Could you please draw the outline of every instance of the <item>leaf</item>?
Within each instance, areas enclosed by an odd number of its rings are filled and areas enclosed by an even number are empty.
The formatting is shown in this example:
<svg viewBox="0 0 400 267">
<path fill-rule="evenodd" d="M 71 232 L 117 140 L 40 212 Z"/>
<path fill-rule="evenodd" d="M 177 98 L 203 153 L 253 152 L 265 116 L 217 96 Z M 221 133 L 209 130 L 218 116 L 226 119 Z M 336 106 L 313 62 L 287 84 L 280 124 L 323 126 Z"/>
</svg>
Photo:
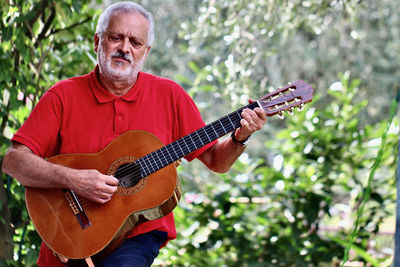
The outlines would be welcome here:
<svg viewBox="0 0 400 267">
<path fill-rule="evenodd" d="M 2 33 L 2 38 L 4 42 L 6 42 L 10 40 L 11 40 L 11 39 L 13 35 L 13 28 L 12 26 L 8 26 L 8 27 L 3 28 Z"/>
<path fill-rule="evenodd" d="M 380 263 L 368 253 L 368 252 L 354 244 L 353 245 L 352 243 L 351 248 L 355 253 L 363 258 L 369 263 L 376 267 L 380 267 Z M 331 235 L 327 235 L 326 237 L 343 246 L 345 246 L 347 245 L 347 241 L 336 237 Z"/>
</svg>

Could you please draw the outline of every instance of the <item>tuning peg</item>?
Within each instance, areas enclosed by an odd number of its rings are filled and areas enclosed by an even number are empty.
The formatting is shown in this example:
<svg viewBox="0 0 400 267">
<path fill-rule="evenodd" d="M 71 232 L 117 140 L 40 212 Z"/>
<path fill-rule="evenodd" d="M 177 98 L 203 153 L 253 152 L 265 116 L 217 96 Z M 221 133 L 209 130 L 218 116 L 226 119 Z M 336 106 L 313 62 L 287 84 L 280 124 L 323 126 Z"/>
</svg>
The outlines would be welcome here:
<svg viewBox="0 0 400 267">
<path fill-rule="evenodd" d="M 301 102 L 301 104 L 297 106 L 298 111 L 302 111 L 304 107 L 304 106 Z"/>
<path fill-rule="evenodd" d="M 284 119 L 284 115 L 282 111 L 281 111 L 279 112 L 278 113 L 278 118 L 283 120 Z"/>
<path fill-rule="evenodd" d="M 287 110 L 288 114 L 292 116 L 293 114 L 293 110 L 294 109 L 290 108 Z"/>
</svg>

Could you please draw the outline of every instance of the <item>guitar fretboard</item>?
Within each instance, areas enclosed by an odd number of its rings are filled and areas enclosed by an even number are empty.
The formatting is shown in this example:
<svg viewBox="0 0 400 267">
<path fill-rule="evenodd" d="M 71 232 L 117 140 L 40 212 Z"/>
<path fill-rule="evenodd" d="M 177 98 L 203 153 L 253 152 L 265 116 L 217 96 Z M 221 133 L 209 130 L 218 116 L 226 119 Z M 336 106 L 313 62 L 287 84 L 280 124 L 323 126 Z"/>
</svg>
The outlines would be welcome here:
<svg viewBox="0 0 400 267">
<path fill-rule="evenodd" d="M 146 177 L 160 169 L 174 162 L 187 155 L 208 144 L 234 130 L 240 127 L 241 114 L 243 109 L 248 108 L 253 109 L 259 106 L 258 102 L 254 102 L 237 110 L 229 114 L 224 117 L 209 124 L 161 148 L 142 157 L 131 163 L 132 164 L 140 167 L 141 171 L 140 176 L 141 178 Z"/>
</svg>

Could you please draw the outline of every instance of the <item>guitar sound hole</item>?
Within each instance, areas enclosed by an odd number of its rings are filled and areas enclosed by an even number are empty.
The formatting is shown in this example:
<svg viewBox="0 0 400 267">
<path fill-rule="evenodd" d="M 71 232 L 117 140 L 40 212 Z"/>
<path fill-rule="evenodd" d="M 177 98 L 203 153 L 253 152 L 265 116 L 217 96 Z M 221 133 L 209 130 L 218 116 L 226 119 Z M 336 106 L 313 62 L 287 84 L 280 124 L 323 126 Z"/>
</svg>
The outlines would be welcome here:
<svg viewBox="0 0 400 267">
<path fill-rule="evenodd" d="M 127 188 L 135 186 L 140 181 L 141 177 L 141 168 L 135 164 L 133 163 L 127 163 L 120 166 L 119 166 L 115 172 L 115 176 L 119 181 L 119 185 L 122 187 Z"/>
</svg>

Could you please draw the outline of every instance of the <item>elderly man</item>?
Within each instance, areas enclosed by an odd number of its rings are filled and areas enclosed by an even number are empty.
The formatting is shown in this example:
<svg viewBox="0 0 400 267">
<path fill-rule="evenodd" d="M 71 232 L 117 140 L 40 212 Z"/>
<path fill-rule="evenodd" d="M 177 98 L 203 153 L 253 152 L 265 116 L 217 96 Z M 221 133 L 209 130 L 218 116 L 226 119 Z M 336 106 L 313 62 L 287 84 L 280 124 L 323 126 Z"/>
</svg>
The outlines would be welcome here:
<svg viewBox="0 0 400 267">
<path fill-rule="evenodd" d="M 12 139 L 12 144 L 3 161 L 3 171 L 12 176 L 25 186 L 43 188 L 64 188 L 72 190 L 82 197 L 101 204 L 109 202 L 117 189 L 118 179 L 112 176 L 103 174 L 95 170 L 78 170 L 51 163 L 44 159 L 58 154 L 73 153 L 93 153 L 102 150 L 115 138 L 130 130 L 144 130 L 156 136 L 166 145 L 204 126 L 198 110 L 192 100 L 180 86 L 170 80 L 145 73 L 140 70 L 150 50 L 154 35 L 154 25 L 152 15 L 141 6 L 131 2 L 120 2 L 110 6 L 100 16 L 94 38 L 94 49 L 97 54 L 98 64 L 93 71 L 88 74 L 58 82 L 45 93 L 27 120 Z M 100 266 L 150 266 L 159 252 L 160 247 L 176 237 L 176 232 L 172 213 L 161 218 L 136 225 L 123 245 L 102 261 Z M 185 158 L 190 161 L 197 157 L 209 168 L 216 172 L 226 172 L 245 149 L 243 142 L 254 132 L 262 128 L 266 121 L 266 114 L 261 108 L 245 109 L 241 115 L 240 128 L 235 131 L 232 137 L 220 142 L 214 141 L 190 154 Z M 43 242 L 37 264 L 41 266 L 63 266 L 60 259 Z"/>
</svg>

